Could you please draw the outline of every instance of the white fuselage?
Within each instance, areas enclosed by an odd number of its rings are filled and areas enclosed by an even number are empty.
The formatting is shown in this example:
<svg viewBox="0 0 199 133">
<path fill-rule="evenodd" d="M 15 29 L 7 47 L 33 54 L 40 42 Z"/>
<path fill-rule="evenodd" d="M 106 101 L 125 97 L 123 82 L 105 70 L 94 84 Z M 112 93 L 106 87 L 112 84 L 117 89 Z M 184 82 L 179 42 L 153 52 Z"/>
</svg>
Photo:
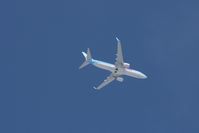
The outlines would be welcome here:
<svg viewBox="0 0 199 133">
<path fill-rule="evenodd" d="M 116 66 L 113 64 L 108 63 L 101 61 L 92 59 L 91 61 L 91 65 L 92 64 L 97 67 L 102 69 L 110 71 L 114 73 L 119 76 L 122 75 L 130 76 L 135 78 L 144 79 L 148 77 L 144 74 L 136 70 L 131 69 L 127 68 L 123 67 L 125 68 L 117 68 L 116 70 Z"/>
</svg>

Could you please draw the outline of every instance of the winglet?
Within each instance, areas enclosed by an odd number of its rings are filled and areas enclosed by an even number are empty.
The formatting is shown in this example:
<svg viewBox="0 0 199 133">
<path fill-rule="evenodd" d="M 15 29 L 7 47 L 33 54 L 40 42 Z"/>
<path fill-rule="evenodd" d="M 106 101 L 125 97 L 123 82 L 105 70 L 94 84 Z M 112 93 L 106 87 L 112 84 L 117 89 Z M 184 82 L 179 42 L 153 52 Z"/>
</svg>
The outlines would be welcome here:
<svg viewBox="0 0 199 133">
<path fill-rule="evenodd" d="M 93 88 L 96 90 L 100 90 L 100 89 L 94 86 Z"/>
<path fill-rule="evenodd" d="M 93 88 L 96 90 L 98 89 L 94 86 Z"/>
<path fill-rule="evenodd" d="M 116 36 L 116 40 L 119 42 L 120 41 Z"/>
</svg>

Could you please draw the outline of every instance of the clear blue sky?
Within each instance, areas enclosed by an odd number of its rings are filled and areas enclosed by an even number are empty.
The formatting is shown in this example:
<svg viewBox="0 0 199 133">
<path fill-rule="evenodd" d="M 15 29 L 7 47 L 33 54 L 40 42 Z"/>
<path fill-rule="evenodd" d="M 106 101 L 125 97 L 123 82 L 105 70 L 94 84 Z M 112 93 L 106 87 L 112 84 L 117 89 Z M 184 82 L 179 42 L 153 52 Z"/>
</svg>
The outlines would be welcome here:
<svg viewBox="0 0 199 133">
<path fill-rule="evenodd" d="M 199 82 L 198 78 L 199 72 L 199 2 L 196 0 L 136 0 L 134 1 L 122 0 L 35 0 L 31 1 L 23 0 L 18 0 L 14 3 L 6 2 L 1 5 L 1 10 L 0 69 L 0 77 L 1 81 L 0 86 L 0 132 L 5 133 L 100 133 L 199 133 Z M 123 83 L 115 82 L 105 88 L 101 91 L 95 91 L 92 87 L 99 84 L 109 73 L 105 71 L 89 66 L 81 71 L 77 69 L 84 59 L 80 52 L 90 47 L 94 58 L 109 62 L 114 63 L 115 59 L 116 45 L 116 36 L 122 41 L 125 61 L 131 63 L 132 68 L 139 70 L 145 73 L 149 78 L 145 80 L 139 80 L 126 77 Z"/>
</svg>

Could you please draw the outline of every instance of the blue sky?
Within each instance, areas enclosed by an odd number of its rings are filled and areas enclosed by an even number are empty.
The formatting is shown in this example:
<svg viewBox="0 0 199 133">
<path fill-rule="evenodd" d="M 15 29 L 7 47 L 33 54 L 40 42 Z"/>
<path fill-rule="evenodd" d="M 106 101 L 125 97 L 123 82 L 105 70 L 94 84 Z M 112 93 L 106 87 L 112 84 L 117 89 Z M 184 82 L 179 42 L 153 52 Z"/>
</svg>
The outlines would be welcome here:
<svg viewBox="0 0 199 133">
<path fill-rule="evenodd" d="M 199 85 L 198 78 L 199 70 L 198 53 L 199 45 L 199 2 L 195 0 L 173 0 L 161 1 L 155 0 L 149 1 L 111 0 L 107 1 L 103 0 L 86 0 L 82 1 L 78 0 L 37 0 L 31 1 L 23 0 L 19 0 L 14 3 L 4 2 L 1 11 L 1 26 L 0 65 L 1 69 L 0 74 L 1 83 L 0 99 L 1 109 L 0 122 L 1 126 L 0 131 L 4 133 L 12 132 L 21 133 L 52 133 L 56 132 L 61 133 L 77 133 L 81 132 L 86 133 L 130 133 L 134 132 L 139 133 L 199 133 L 199 97 Z M 141 80 L 125 77 L 124 83 L 114 82 L 101 91 L 95 91 L 92 87 L 97 85 L 102 82 L 109 73 L 105 71 L 89 66 L 81 70 L 77 69 L 84 59 L 80 53 L 90 47 L 94 59 L 110 62 L 114 64 L 116 49 L 116 35 L 122 42 L 125 61 L 131 64 L 131 67 L 144 73 L 149 77 L 145 80 Z"/>
</svg>

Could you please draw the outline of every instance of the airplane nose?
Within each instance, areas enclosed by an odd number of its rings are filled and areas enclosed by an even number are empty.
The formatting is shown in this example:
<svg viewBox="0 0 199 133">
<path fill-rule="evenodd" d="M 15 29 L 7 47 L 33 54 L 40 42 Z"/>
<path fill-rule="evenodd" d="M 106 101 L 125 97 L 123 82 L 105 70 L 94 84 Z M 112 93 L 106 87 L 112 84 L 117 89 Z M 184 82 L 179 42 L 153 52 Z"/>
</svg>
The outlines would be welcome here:
<svg viewBox="0 0 199 133">
<path fill-rule="evenodd" d="M 144 75 L 144 79 L 148 78 L 146 77 L 148 76 Z"/>
<path fill-rule="evenodd" d="M 146 79 L 148 77 L 146 75 L 142 73 L 141 77 L 143 78 L 141 79 Z"/>
</svg>

